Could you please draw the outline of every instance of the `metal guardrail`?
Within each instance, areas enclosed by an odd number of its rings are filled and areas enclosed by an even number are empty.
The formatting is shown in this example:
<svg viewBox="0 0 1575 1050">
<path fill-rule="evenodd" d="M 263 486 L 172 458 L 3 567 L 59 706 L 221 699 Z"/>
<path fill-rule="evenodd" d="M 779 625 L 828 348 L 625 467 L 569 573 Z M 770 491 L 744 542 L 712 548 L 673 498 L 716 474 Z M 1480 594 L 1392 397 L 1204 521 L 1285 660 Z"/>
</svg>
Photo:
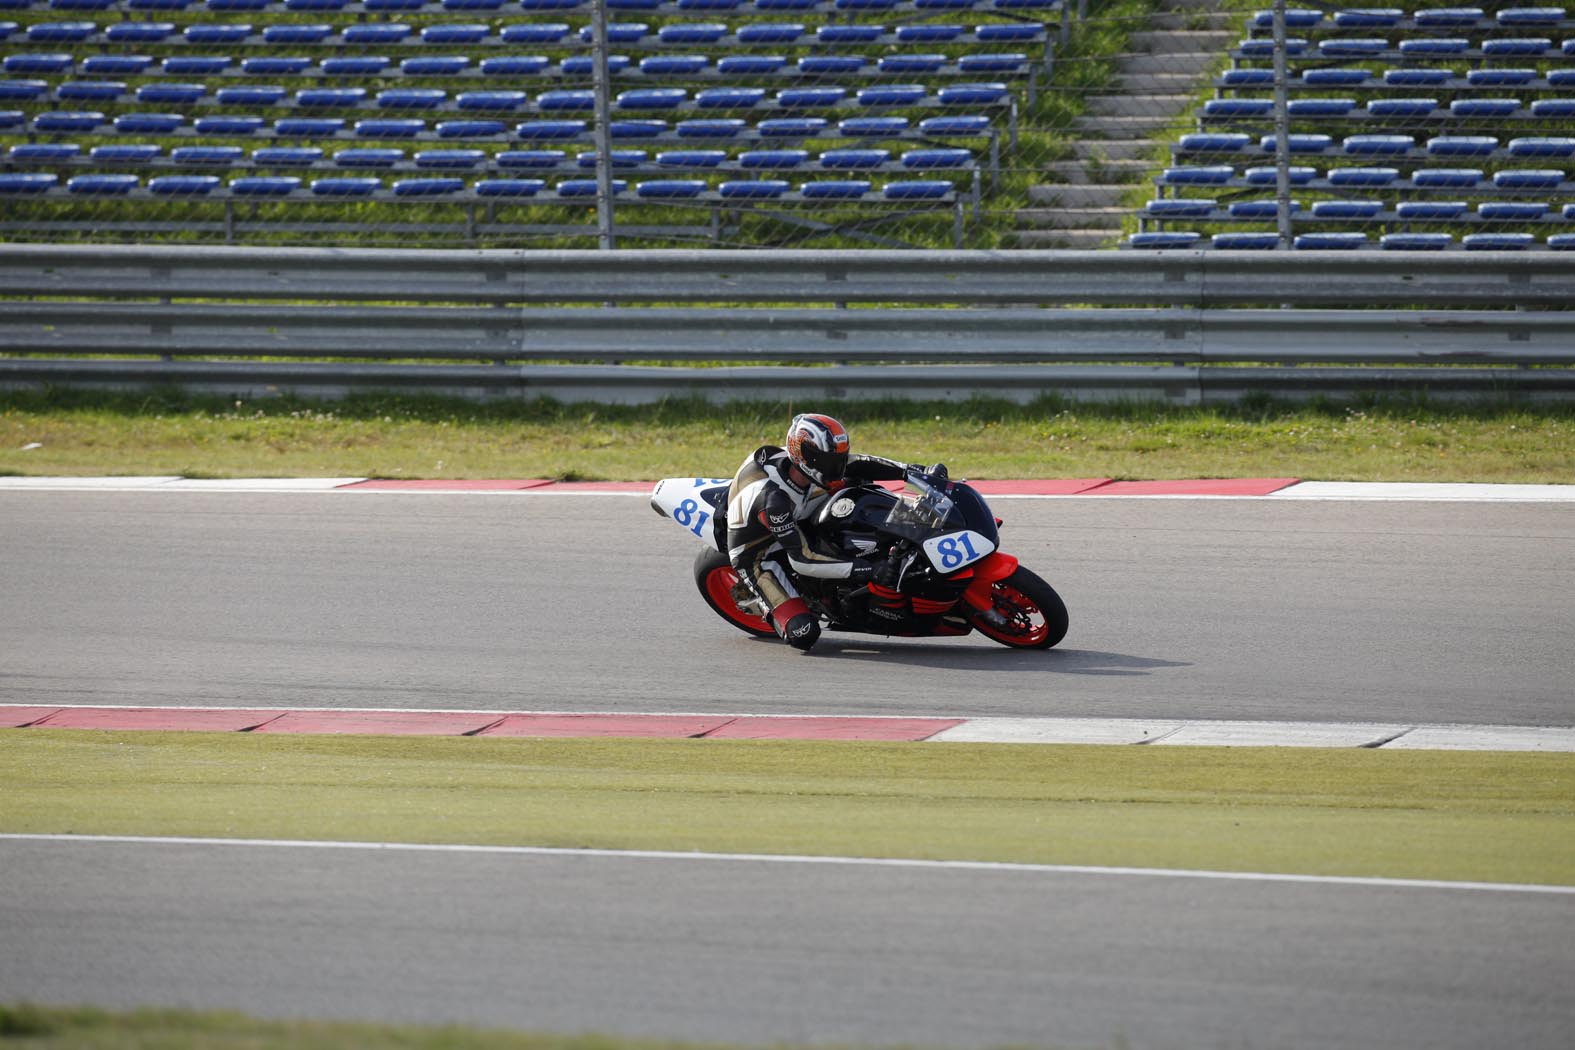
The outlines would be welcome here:
<svg viewBox="0 0 1575 1050">
<path fill-rule="evenodd" d="M 1435 396 L 1568 398 L 1575 388 L 1575 257 L 1508 253 L 1367 255 L 1234 252 L 417 251 L 12 245 L 0 247 L 0 388 L 77 385 L 124 389 L 162 383 L 253 397 L 285 390 L 325 398 L 371 389 L 639 403 L 677 396 L 745 399 L 969 396 L 1227 400 L 1258 392 L 1286 398 L 1426 390 Z M 752 362 L 746 367 L 693 367 L 718 362 Z"/>
</svg>

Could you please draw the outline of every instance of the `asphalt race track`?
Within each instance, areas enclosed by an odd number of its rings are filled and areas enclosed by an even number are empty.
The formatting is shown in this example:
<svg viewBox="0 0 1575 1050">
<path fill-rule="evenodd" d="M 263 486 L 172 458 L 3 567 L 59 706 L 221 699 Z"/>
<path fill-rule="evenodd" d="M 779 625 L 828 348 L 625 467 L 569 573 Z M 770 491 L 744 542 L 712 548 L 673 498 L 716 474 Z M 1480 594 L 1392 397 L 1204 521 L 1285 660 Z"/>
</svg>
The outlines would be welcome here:
<svg viewBox="0 0 1575 1050">
<path fill-rule="evenodd" d="M 636 497 L 9 493 L 0 493 L 7 595 L 0 607 L 0 702 L 30 704 L 151 704 L 557 710 L 1221 718 L 1569 725 L 1575 718 L 1572 690 L 1575 575 L 1575 506 L 1564 504 L 1281 502 L 1252 500 L 998 499 L 1003 547 L 1060 589 L 1073 621 L 1063 646 L 1049 653 L 1013 653 L 983 639 L 912 641 L 833 634 L 810 656 L 738 633 L 704 607 L 690 579 L 695 542 Z"/>
<path fill-rule="evenodd" d="M 1005 548 L 1059 587 L 1073 615 L 1064 649 L 1018 654 L 977 639 L 933 643 L 847 637 L 806 656 L 732 631 L 702 605 L 689 579 L 693 542 L 634 497 L 0 493 L 0 547 L 5 557 L 0 702 L 636 711 L 1019 715 L 1572 724 L 1575 509 L 1568 505 L 1108 499 L 996 500 Z M 1575 896 L 1441 889 L 684 860 L 311 850 L 283 847 L 0 840 L 0 996 L 7 1000 L 228 1007 L 263 1015 L 414 1020 L 714 1040 L 1133 1047 L 1564 1047 L 1575 1024 Z"/>
</svg>

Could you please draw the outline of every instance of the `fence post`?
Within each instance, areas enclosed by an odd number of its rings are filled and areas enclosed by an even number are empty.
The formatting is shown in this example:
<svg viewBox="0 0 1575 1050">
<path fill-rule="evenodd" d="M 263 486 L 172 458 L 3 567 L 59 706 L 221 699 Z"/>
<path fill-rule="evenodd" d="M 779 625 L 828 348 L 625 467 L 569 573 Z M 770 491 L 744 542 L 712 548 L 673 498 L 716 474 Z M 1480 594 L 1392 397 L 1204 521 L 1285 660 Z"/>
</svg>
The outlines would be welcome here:
<svg viewBox="0 0 1575 1050">
<path fill-rule="evenodd" d="M 595 115 L 594 145 L 596 153 L 597 209 L 598 213 L 599 247 L 603 250 L 616 249 L 614 218 L 610 121 L 610 79 L 608 65 L 606 0 L 594 0 L 592 12 L 593 40 L 592 60 Z"/>
<path fill-rule="evenodd" d="M 1274 109 L 1277 218 L 1277 227 L 1280 249 L 1289 249 L 1293 244 L 1289 176 L 1289 137 L 1286 38 L 1286 0 L 1275 0 L 1273 8 L 1273 33 Z"/>
</svg>

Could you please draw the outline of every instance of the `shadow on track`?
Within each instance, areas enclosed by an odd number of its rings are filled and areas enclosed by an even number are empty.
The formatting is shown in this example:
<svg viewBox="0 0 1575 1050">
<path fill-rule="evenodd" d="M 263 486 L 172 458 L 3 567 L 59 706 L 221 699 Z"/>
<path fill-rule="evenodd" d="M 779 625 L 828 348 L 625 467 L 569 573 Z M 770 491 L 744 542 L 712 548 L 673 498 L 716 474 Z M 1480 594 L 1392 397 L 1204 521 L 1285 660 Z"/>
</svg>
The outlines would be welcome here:
<svg viewBox="0 0 1575 1050">
<path fill-rule="evenodd" d="M 1118 677 L 1127 676 L 1147 676 L 1157 669 L 1192 666 L 1187 662 L 1100 651 L 1067 649 L 1022 651 L 999 648 L 966 647 L 951 643 L 933 643 L 871 637 L 849 638 L 824 635 L 809 655 L 815 657 L 962 670 L 1030 672 Z"/>
</svg>

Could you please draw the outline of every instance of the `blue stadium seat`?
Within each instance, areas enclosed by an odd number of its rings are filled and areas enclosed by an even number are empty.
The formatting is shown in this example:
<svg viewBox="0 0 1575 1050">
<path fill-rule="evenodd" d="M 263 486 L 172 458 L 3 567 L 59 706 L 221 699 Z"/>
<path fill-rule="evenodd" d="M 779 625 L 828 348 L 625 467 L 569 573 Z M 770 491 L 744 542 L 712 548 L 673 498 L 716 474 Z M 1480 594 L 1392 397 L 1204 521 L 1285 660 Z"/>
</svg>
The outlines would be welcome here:
<svg viewBox="0 0 1575 1050">
<path fill-rule="evenodd" d="M 838 199 L 843 200 L 860 198 L 869 193 L 872 185 L 868 180 L 830 180 L 804 183 L 800 185 L 800 193 L 807 199 Z"/>
<path fill-rule="evenodd" d="M 615 109 L 634 110 L 675 109 L 688 101 L 688 92 L 681 88 L 631 88 L 627 91 L 620 91 L 613 100 Z"/>
<path fill-rule="evenodd" d="M 389 88 L 379 92 L 375 100 L 377 107 L 387 109 L 435 109 L 447 100 L 447 93 L 441 89 L 421 88 Z"/>
<path fill-rule="evenodd" d="M 1406 232 L 1385 234 L 1380 237 L 1380 248 L 1388 250 L 1424 251 L 1444 250 L 1452 246 L 1455 241 L 1450 233 L 1435 232 L 1431 233 Z"/>
<path fill-rule="evenodd" d="M 826 44 L 871 44 L 877 42 L 885 33 L 884 27 L 871 25 L 824 25 L 817 28 L 814 35 L 817 43 Z"/>
<path fill-rule="evenodd" d="M 1483 9 L 1479 7 L 1455 7 L 1451 8 L 1419 9 L 1414 13 L 1416 26 L 1426 28 L 1454 28 L 1475 26 L 1485 17 Z"/>
<path fill-rule="evenodd" d="M 563 23 L 517 23 L 504 26 L 500 32 L 500 39 L 506 43 L 557 44 L 570 35 L 570 26 Z"/>
<path fill-rule="evenodd" d="M 139 185 L 139 179 L 133 175 L 103 174 L 85 174 L 75 176 L 68 180 L 66 188 L 69 193 L 83 195 L 123 195 L 128 193 Z"/>
<path fill-rule="evenodd" d="M 615 149 L 610 151 L 609 159 L 614 168 L 623 169 L 631 169 L 643 166 L 648 158 L 645 150 Z M 597 154 L 592 151 L 586 151 L 578 154 L 575 159 L 576 166 L 583 169 L 594 169 L 597 165 Z"/>
<path fill-rule="evenodd" d="M 666 134 L 669 130 L 667 122 L 659 120 L 624 120 L 615 120 L 610 126 L 610 136 L 614 141 L 651 139 Z"/>
<path fill-rule="evenodd" d="M 718 188 L 719 195 L 725 199 L 770 199 L 782 197 L 790 190 L 790 184 L 782 180 L 732 180 L 723 182 Z"/>
<path fill-rule="evenodd" d="M 462 74 L 471 64 L 471 59 L 466 56 L 418 56 L 403 59 L 400 63 L 400 71 L 406 76 L 454 76 Z"/>
<path fill-rule="evenodd" d="M 586 130 L 586 122 L 579 120 L 537 120 L 518 123 L 514 129 L 515 138 L 528 141 L 547 141 L 579 138 Z"/>
<path fill-rule="evenodd" d="M 1289 152 L 1296 154 L 1317 154 L 1329 151 L 1334 143 L 1332 136 L 1320 133 L 1294 133 L 1289 135 L 1287 143 Z M 1276 148 L 1276 139 L 1273 134 L 1261 137 L 1260 146 L 1265 152 L 1273 152 Z"/>
<path fill-rule="evenodd" d="M 234 62 L 229 56 L 170 56 L 160 61 L 160 68 L 163 74 L 174 76 L 208 76 L 221 74 Z"/>
<path fill-rule="evenodd" d="M 1146 232 L 1134 234 L 1128 238 L 1127 244 L 1134 248 L 1159 249 L 1184 249 L 1196 247 L 1203 236 L 1197 232 L 1185 231 L 1166 231 L 1162 232 Z"/>
<path fill-rule="evenodd" d="M 1224 185 L 1235 177 L 1235 169 L 1231 166 L 1186 166 L 1167 168 L 1161 174 L 1160 181 L 1167 185 Z"/>
<path fill-rule="evenodd" d="M 868 59 L 861 55 L 813 55 L 800 58 L 795 65 L 800 74 L 815 76 L 829 76 L 850 74 L 861 71 L 868 63 Z"/>
<path fill-rule="evenodd" d="M 1372 99 L 1365 104 L 1365 111 L 1370 117 L 1387 118 L 1408 118 L 1425 117 L 1434 113 L 1440 107 L 1437 98 L 1410 98 Z"/>
<path fill-rule="evenodd" d="M 1367 69 L 1338 67 L 1332 68 L 1310 69 L 1302 72 L 1301 81 L 1308 86 L 1327 87 L 1339 86 L 1343 87 L 1364 86 L 1373 78 L 1373 73 Z M 1251 72 L 1265 72 L 1269 74 L 1268 83 L 1273 84 L 1273 70 L 1254 70 Z"/>
<path fill-rule="evenodd" d="M 847 97 L 847 89 L 842 87 L 799 87 L 783 89 L 778 92 L 774 100 L 779 107 L 786 108 L 820 108 L 837 105 Z"/>
<path fill-rule="evenodd" d="M 414 164 L 418 168 L 452 170 L 464 170 L 473 168 L 481 164 L 486 158 L 486 152 L 478 149 L 440 149 L 418 151 L 413 158 Z"/>
<path fill-rule="evenodd" d="M 264 42 L 268 44 L 320 44 L 334 34 L 336 28 L 328 24 L 286 24 L 282 23 L 265 26 L 262 34 Z"/>
<path fill-rule="evenodd" d="M 368 138 L 412 138 L 427 131 L 425 121 L 414 118 L 373 118 L 359 121 L 355 124 L 352 130 L 357 137 Z"/>
<path fill-rule="evenodd" d="M 1491 221 L 1514 221 L 1519 222 L 1540 221 L 1548 212 L 1548 204 L 1544 202 L 1486 202 L 1478 205 L 1477 214 L 1481 219 Z"/>
<path fill-rule="evenodd" d="M 689 179 L 660 179 L 638 182 L 635 187 L 636 195 L 643 198 L 662 198 L 669 199 L 697 197 L 708 188 L 705 180 Z"/>
<path fill-rule="evenodd" d="M 1561 7 L 1520 7 L 1500 9 L 1494 18 L 1500 26 L 1511 26 L 1556 25 L 1566 18 L 1566 10 Z"/>
<path fill-rule="evenodd" d="M 1212 132 L 1183 134 L 1178 142 L 1182 150 L 1193 152 L 1236 152 L 1247 148 L 1251 142 L 1250 136 L 1244 133 L 1225 133 Z"/>
<path fill-rule="evenodd" d="M 127 92 L 126 83 L 119 81 L 71 81 L 60 84 L 56 89 L 56 98 L 62 101 L 114 102 Z"/>
<path fill-rule="evenodd" d="M 1487 250 L 1494 251 L 1515 251 L 1529 249 L 1535 242 L 1535 236 L 1529 233 L 1491 232 L 1468 234 L 1461 239 L 1462 246 L 1469 251 Z"/>
<path fill-rule="evenodd" d="M 490 35 L 490 26 L 484 23 L 457 24 L 435 24 L 423 28 L 420 33 L 422 41 L 429 44 L 462 45 L 479 43 Z"/>
<path fill-rule="evenodd" d="M 658 42 L 665 44 L 713 44 L 720 40 L 728 31 L 728 26 L 718 23 L 690 23 L 664 26 L 657 31 Z"/>
<path fill-rule="evenodd" d="M 1562 136 L 1553 137 L 1525 137 L 1512 139 L 1508 144 L 1507 149 L 1510 155 L 1516 157 L 1566 157 L 1575 155 L 1575 138 Z"/>
<path fill-rule="evenodd" d="M 286 89 L 281 86 L 271 85 L 243 85 L 245 86 L 222 87 L 215 92 L 215 99 L 220 105 L 233 106 L 272 106 L 281 101 L 287 94 Z"/>
<path fill-rule="evenodd" d="M 342 168 L 390 168 L 404 160 L 405 155 L 403 150 L 392 148 L 347 148 L 336 152 L 332 158 L 335 165 Z"/>
<path fill-rule="evenodd" d="M 1436 86 L 1446 84 L 1453 79 L 1454 74 L 1452 70 L 1447 68 L 1393 68 L 1383 71 L 1383 81 L 1386 87 L 1417 87 Z"/>
<path fill-rule="evenodd" d="M 738 160 L 740 168 L 750 170 L 788 170 L 802 166 L 808 159 L 808 151 L 800 149 L 765 149 L 747 151 L 739 155 Z"/>
<path fill-rule="evenodd" d="M 688 149 L 686 150 L 670 150 L 657 153 L 654 159 L 658 166 L 692 169 L 697 168 L 717 168 L 727 159 L 727 154 L 724 150 Z"/>
<path fill-rule="evenodd" d="M 1251 232 L 1227 232 L 1212 235 L 1210 239 L 1211 247 L 1222 250 L 1273 250 L 1279 247 L 1279 236 L 1275 233 Z"/>
<path fill-rule="evenodd" d="M 1552 42 L 1549 38 L 1498 38 L 1483 40 L 1481 49 L 1485 57 L 1517 56 L 1526 57 L 1540 57 L 1555 49 Z"/>
<path fill-rule="evenodd" d="M 1558 189 L 1565 180 L 1565 171 L 1550 169 L 1510 169 L 1497 172 L 1493 175 L 1493 184 L 1497 189 Z"/>
<path fill-rule="evenodd" d="M 1563 98 L 1546 98 L 1533 101 L 1530 106 L 1531 115 L 1538 118 L 1554 119 L 1575 117 L 1575 99 Z"/>
<path fill-rule="evenodd" d="M 247 58 L 243 60 L 241 67 L 242 72 L 251 75 L 275 76 L 279 75 L 288 76 L 298 75 L 306 71 L 312 63 L 311 58 L 296 56 L 265 56 Z"/>
<path fill-rule="evenodd" d="M 1038 23 L 979 24 L 974 30 L 974 39 L 980 42 L 1029 42 L 1043 38 L 1044 26 Z"/>
<path fill-rule="evenodd" d="M 1351 98 L 1306 98 L 1290 100 L 1287 104 L 1287 113 L 1293 117 L 1318 117 L 1345 116 L 1356 107 L 1356 100 Z"/>
<path fill-rule="evenodd" d="M 1353 250 L 1367 247 L 1369 242 L 1366 234 L 1354 232 L 1318 232 L 1298 235 L 1293 239 L 1293 248 L 1300 250 Z"/>
<path fill-rule="evenodd" d="M 219 186 L 220 180 L 218 176 L 208 175 L 166 175 L 155 177 L 149 180 L 147 187 L 151 193 L 157 196 L 206 196 Z"/>
<path fill-rule="evenodd" d="M 1204 117 L 1266 117 L 1272 115 L 1273 101 L 1264 99 L 1212 99 L 1205 102 L 1203 111 Z"/>
<path fill-rule="evenodd" d="M 965 168 L 973 163 L 973 155 L 969 150 L 954 148 L 922 148 L 905 151 L 899 159 L 903 167 L 918 170 L 933 170 Z"/>
<path fill-rule="evenodd" d="M 537 107 L 544 112 L 563 111 L 589 111 L 594 109 L 595 97 L 593 91 L 578 89 L 563 89 L 544 92 L 537 96 Z"/>
<path fill-rule="evenodd" d="M 1397 202 L 1395 209 L 1396 216 L 1404 220 L 1427 221 L 1448 221 L 1462 219 L 1469 213 L 1469 204 L 1465 201 L 1448 201 L 1416 200 Z"/>
<path fill-rule="evenodd" d="M 585 56 L 563 58 L 559 64 L 559 69 L 565 76 L 584 77 L 592 76 L 594 72 L 593 58 Z M 607 61 L 609 73 L 618 74 L 628 69 L 631 63 L 630 57 L 622 55 L 609 55 Z"/>
<path fill-rule="evenodd" d="M 1275 186 L 1278 182 L 1278 170 L 1276 166 L 1257 166 L 1247 168 L 1243 173 L 1244 181 L 1253 186 Z M 1307 185 L 1317 177 L 1317 170 L 1313 167 L 1293 165 L 1287 168 L 1288 183 L 1293 186 Z"/>
<path fill-rule="evenodd" d="M 95 146 L 90 151 L 90 159 L 94 162 L 108 165 L 131 164 L 149 164 L 156 160 L 163 151 L 162 147 L 151 144 L 138 143 L 122 144 L 117 143 Z"/>
<path fill-rule="evenodd" d="M 1490 136 L 1438 136 L 1427 140 L 1426 149 L 1429 155 L 1438 156 L 1487 156 L 1497 150 L 1499 144 L 1498 139 Z"/>
<path fill-rule="evenodd" d="M 647 23 L 629 22 L 614 22 L 608 24 L 606 28 L 607 41 L 611 44 L 618 44 L 638 42 L 649 34 L 651 28 Z M 592 43 L 593 31 L 591 25 L 585 25 L 577 35 L 582 43 Z"/>
<path fill-rule="evenodd" d="M 1404 16 L 1404 12 L 1398 8 L 1363 8 L 1351 10 L 1334 11 L 1333 17 L 1335 24 L 1342 28 L 1386 28 L 1396 26 Z"/>
<path fill-rule="evenodd" d="M 692 75 L 699 73 L 709 67 L 709 59 L 702 55 L 657 55 L 643 58 L 638 63 L 639 71 L 649 76 Z"/>
<path fill-rule="evenodd" d="M 286 197 L 301 188 L 301 179 L 294 175 L 244 175 L 239 178 L 230 179 L 230 192 L 238 197 Z"/>
<path fill-rule="evenodd" d="M 310 185 L 310 191 L 315 195 L 337 197 L 370 197 L 383 187 L 380 179 L 371 177 L 327 177 L 314 180 Z"/>
<path fill-rule="evenodd" d="M 507 128 L 503 121 L 490 120 L 441 120 L 433 129 L 439 139 L 468 139 L 485 137 L 489 138 L 506 134 Z"/>
<path fill-rule="evenodd" d="M 49 53 L 19 54 L 6 56 L 3 62 L 3 71 L 8 74 L 52 74 L 65 72 L 70 70 L 75 60 L 71 53 Z"/>
<path fill-rule="evenodd" d="M 293 117 L 274 120 L 272 131 L 276 136 L 288 138 L 306 138 L 334 136 L 345 130 L 346 122 L 343 118 L 298 118 Z"/>
<path fill-rule="evenodd" d="M 1314 219 L 1333 219 L 1337 220 L 1370 219 L 1377 217 L 1383 210 L 1383 202 L 1376 200 L 1332 200 L 1314 202 L 1310 211 Z"/>
<path fill-rule="evenodd" d="M 1529 84 L 1537 78 L 1537 70 L 1533 68 L 1500 68 L 1496 69 L 1470 69 L 1466 71 L 1467 85 L 1475 87 L 1522 86 Z"/>
<path fill-rule="evenodd" d="M 749 87 L 723 87 L 700 90 L 695 97 L 695 102 L 698 107 L 704 109 L 716 108 L 725 109 L 751 108 L 765 99 L 766 89 Z"/>
<path fill-rule="evenodd" d="M 1206 218 L 1218 208 L 1218 202 L 1212 198 L 1166 198 L 1151 200 L 1145 205 L 1144 211 L 1149 217 L 1166 219 L 1177 218 Z"/>
<path fill-rule="evenodd" d="M 1387 38 L 1377 37 L 1375 38 L 1333 38 L 1320 41 L 1318 47 L 1319 56 L 1326 58 L 1363 58 L 1381 55 L 1389 49 L 1389 42 Z"/>
<path fill-rule="evenodd" d="M 1288 8 L 1284 13 L 1283 21 L 1286 28 L 1311 28 L 1319 25 L 1324 17 L 1324 12 L 1311 9 Z M 1273 27 L 1273 11 L 1258 11 L 1251 17 L 1251 25 L 1259 29 L 1268 29 Z"/>
<path fill-rule="evenodd" d="M 935 94 L 941 105 L 992 105 L 1004 102 L 1010 94 L 1006 84 L 997 82 L 945 85 Z"/>
<path fill-rule="evenodd" d="M 899 84 L 895 85 L 881 85 L 857 90 L 854 97 L 860 106 L 875 107 L 911 106 L 922 102 L 928 93 L 926 87 L 921 84 Z"/>
<path fill-rule="evenodd" d="M 455 99 L 456 109 L 468 111 L 509 112 L 524 106 L 528 97 L 524 91 L 499 90 L 461 92 Z"/>
<path fill-rule="evenodd" d="M 1412 175 L 1412 184 L 1417 187 L 1428 188 L 1474 188 L 1481 184 L 1483 172 L 1478 169 L 1450 168 L 1415 169 Z"/>
<path fill-rule="evenodd" d="M 850 137 L 869 138 L 883 138 L 901 134 L 907 131 L 910 123 L 906 117 L 854 117 L 839 121 L 838 128 L 839 132 Z"/>
<path fill-rule="evenodd" d="M 367 97 L 367 89 L 360 87 L 351 88 L 312 88 L 298 90 L 294 96 L 294 101 L 297 106 L 304 108 L 330 108 L 353 107 L 363 104 Z"/>
<path fill-rule="evenodd" d="M 1466 117 L 1503 117 L 1512 115 L 1521 108 L 1520 100 L 1516 98 L 1479 98 L 1477 99 L 1456 99 L 1450 103 L 1449 110 L 1452 115 Z"/>
<path fill-rule="evenodd" d="M 532 197 L 541 192 L 545 187 L 545 182 L 540 179 L 494 178 L 479 180 L 474 186 L 476 194 L 483 197 L 503 197 L 507 198 Z"/>
<path fill-rule="evenodd" d="M 965 29 L 963 25 L 949 24 L 919 24 L 898 26 L 895 33 L 898 40 L 905 43 L 936 43 L 956 41 L 963 36 Z"/>
<path fill-rule="evenodd" d="M 1564 251 L 1575 250 L 1575 234 L 1556 234 L 1546 238 L 1546 246 L 1551 250 L 1559 250 Z"/>
<path fill-rule="evenodd" d="M 924 54 L 890 55 L 880 58 L 878 64 L 879 71 L 887 73 L 918 74 L 935 73 L 942 69 L 949 59 L 943 54 L 922 53 Z"/>
<path fill-rule="evenodd" d="M 561 166 L 566 161 L 566 153 L 562 150 L 522 150 L 500 152 L 494 159 L 499 168 L 514 169 L 549 169 Z"/>
<path fill-rule="evenodd" d="M 94 131 L 107 120 L 104 113 L 96 111 L 56 111 L 37 114 L 33 120 L 33 130 L 37 132 L 51 132 L 80 134 Z"/>
<path fill-rule="evenodd" d="M 890 151 L 883 149 L 832 149 L 822 152 L 818 158 L 818 164 L 822 169 L 835 170 L 854 170 L 878 168 L 890 160 Z"/>
<path fill-rule="evenodd" d="M 755 128 L 762 138 L 803 138 L 810 137 L 825 131 L 829 123 L 826 118 L 774 118 L 761 121 Z"/>
<path fill-rule="evenodd" d="M 771 56 L 759 56 L 732 54 L 717 58 L 717 71 L 725 75 L 764 75 L 776 73 L 787 66 L 787 58 L 779 55 Z"/>
<path fill-rule="evenodd" d="M 180 165 L 229 167 L 237 163 L 244 157 L 244 151 L 238 146 L 189 146 L 173 148 L 170 152 L 170 158 L 173 163 Z"/>
<path fill-rule="evenodd" d="M 962 55 L 957 60 L 957 65 L 960 72 L 970 74 L 987 74 L 1020 73 L 1026 70 L 1028 59 L 1025 53 L 1009 52 L 1005 53 Z M 884 72 L 886 59 L 882 59 L 882 67 Z"/>
<path fill-rule="evenodd" d="M 410 36 L 412 29 L 409 25 L 394 23 L 373 23 L 346 27 L 342 34 L 343 41 L 348 44 L 365 45 L 384 45 L 401 43 Z"/>
<path fill-rule="evenodd" d="M 1330 186 L 1351 186 L 1374 187 L 1391 185 L 1399 179 L 1399 169 L 1387 167 L 1350 167 L 1330 169 L 1327 176 Z"/>
<path fill-rule="evenodd" d="M 206 45 L 216 45 L 240 43 L 248 39 L 253 34 L 253 26 L 244 24 L 208 24 L 188 26 L 182 34 L 187 43 Z"/>
<path fill-rule="evenodd" d="M 395 197 L 426 197 L 450 195 L 462 191 L 466 186 L 461 178 L 411 178 L 394 181 L 392 191 Z"/>
<path fill-rule="evenodd" d="M 707 118 L 707 120 L 680 120 L 675 130 L 679 139 L 734 139 L 747 125 L 735 115 L 727 118 Z M 762 135 L 766 124 L 773 121 L 761 121 Z M 822 129 L 825 125 L 825 121 L 821 121 Z"/>
<path fill-rule="evenodd" d="M 50 173 L 8 173 L 0 173 L 0 195 L 26 195 L 43 193 L 54 187 L 58 182 L 58 175 Z"/>
<path fill-rule="evenodd" d="M 741 25 L 736 32 L 736 38 L 740 44 L 796 43 L 807 31 L 803 24 L 793 23 L 765 23 L 761 24 Z"/>
<path fill-rule="evenodd" d="M 886 183 L 882 188 L 882 196 L 889 200 L 931 200 L 943 198 L 954 191 L 954 186 L 950 182 L 934 180 L 906 180 Z"/>
<path fill-rule="evenodd" d="M 478 64 L 483 77 L 511 77 L 534 76 L 543 72 L 550 62 L 546 56 L 503 56 L 485 58 Z"/>
<path fill-rule="evenodd" d="M 598 191 L 597 180 L 593 179 L 572 179 L 559 182 L 555 187 L 556 193 L 561 197 L 595 197 Z M 626 191 L 628 183 L 624 180 L 613 180 L 612 188 L 615 193 L 620 193 Z"/>
<path fill-rule="evenodd" d="M 1388 155 L 1408 153 L 1415 145 L 1414 136 L 1401 134 L 1365 134 L 1349 136 L 1342 140 L 1342 148 L 1345 153 L 1353 155 Z"/>
<path fill-rule="evenodd" d="M 253 151 L 251 158 L 254 164 L 261 167 L 307 167 L 319 162 L 324 158 L 324 150 L 316 147 L 264 147 Z"/>
<path fill-rule="evenodd" d="M 0 100 L 13 101 L 30 101 L 42 98 L 48 92 L 48 83 L 42 80 L 34 79 L 16 80 L 0 81 Z"/>
<path fill-rule="evenodd" d="M 991 125 L 988 117 L 980 116 L 939 116 L 921 120 L 918 127 L 921 133 L 937 137 L 970 137 L 988 134 Z"/>
<path fill-rule="evenodd" d="M 1470 50 L 1471 44 L 1468 39 L 1456 37 L 1422 37 L 1400 40 L 1398 50 L 1403 57 L 1429 57 L 1462 55 Z"/>
<path fill-rule="evenodd" d="M 1279 210 L 1277 200 L 1250 200 L 1233 202 L 1227 206 L 1227 212 L 1233 219 L 1272 220 L 1278 217 Z M 1300 202 L 1291 199 L 1288 203 L 1288 211 L 1293 214 L 1298 214 L 1303 210 Z"/>
<path fill-rule="evenodd" d="M 14 163 L 56 163 L 68 161 L 78 156 L 82 149 L 81 144 L 69 143 L 50 143 L 44 144 L 30 143 L 10 146 L 6 156 L 8 161 Z"/>
<path fill-rule="evenodd" d="M 97 25 L 91 22 L 75 21 L 69 22 L 37 23 L 26 27 L 26 38 L 31 42 L 81 42 L 97 31 Z"/>
</svg>

